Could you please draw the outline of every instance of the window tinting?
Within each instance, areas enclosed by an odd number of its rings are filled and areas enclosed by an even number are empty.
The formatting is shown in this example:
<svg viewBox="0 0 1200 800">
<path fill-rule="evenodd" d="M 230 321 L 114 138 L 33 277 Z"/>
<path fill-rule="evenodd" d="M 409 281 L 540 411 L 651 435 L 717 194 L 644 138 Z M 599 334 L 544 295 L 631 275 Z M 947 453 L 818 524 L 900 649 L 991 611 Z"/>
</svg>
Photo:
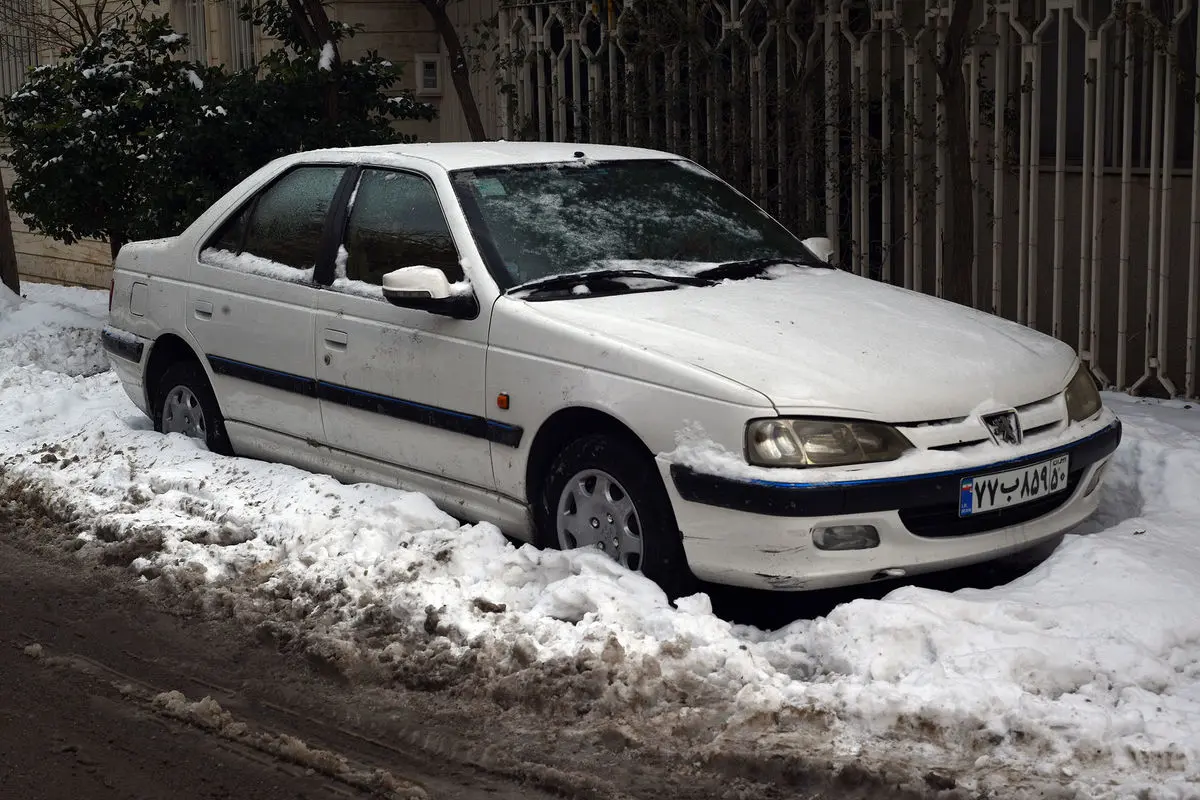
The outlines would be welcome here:
<svg viewBox="0 0 1200 800">
<path fill-rule="evenodd" d="M 244 205 L 240 211 L 226 221 L 217 232 L 204 244 L 204 249 L 214 248 L 235 253 L 240 252 L 247 222 L 254 204 L 250 202 Z"/>
<path fill-rule="evenodd" d="M 415 174 L 369 168 L 363 172 L 355 194 L 345 237 L 348 278 L 381 285 L 383 275 L 393 270 L 410 266 L 427 266 L 442 269 L 451 282 L 461 281 L 463 276 L 458 254 L 434 188 L 428 180 Z"/>
<path fill-rule="evenodd" d="M 260 196 L 255 206 L 245 241 L 244 251 L 263 258 L 299 269 L 307 269 L 315 265 L 328 211 L 334 194 L 345 170 L 344 167 L 323 166 L 298 168 L 284 175 Z"/>
</svg>

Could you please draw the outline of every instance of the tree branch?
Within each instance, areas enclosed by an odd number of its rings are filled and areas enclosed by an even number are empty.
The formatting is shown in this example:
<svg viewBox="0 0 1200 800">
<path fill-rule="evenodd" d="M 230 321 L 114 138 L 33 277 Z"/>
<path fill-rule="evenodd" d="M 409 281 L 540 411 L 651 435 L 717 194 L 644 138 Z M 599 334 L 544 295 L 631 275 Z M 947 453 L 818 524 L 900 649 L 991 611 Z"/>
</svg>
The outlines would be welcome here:
<svg viewBox="0 0 1200 800">
<path fill-rule="evenodd" d="M 455 88 L 472 141 L 481 141 L 486 139 L 486 133 L 470 81 L 470 76 L 465 52 L 458 34 L 446 10 L 447 0 L 419 0 L 430 15 L 439 33 L 446 48 L 451 80 Z"/>
<path fill-rule="evenodd" d="M 292 17 L 304 41 L 312 48 L 320 50 L 322 44 L 316 31 L 308 18 L 307 11 L 302 0 L 287 0 L 288 6 L 292 13 Z"/>
</svg>

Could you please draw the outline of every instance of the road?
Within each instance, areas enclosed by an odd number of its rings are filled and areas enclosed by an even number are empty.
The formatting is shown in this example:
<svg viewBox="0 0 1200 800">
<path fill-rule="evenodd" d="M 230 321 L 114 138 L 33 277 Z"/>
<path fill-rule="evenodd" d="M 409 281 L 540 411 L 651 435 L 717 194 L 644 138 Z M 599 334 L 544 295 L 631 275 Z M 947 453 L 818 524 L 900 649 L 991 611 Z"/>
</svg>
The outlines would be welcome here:
<svg viewBox="0 0 1200 800">
<path fill-rule="evenodd" d="M 155 609 L 97 575 L 48 561 L 3 542 L 0 546 L 0 798 L 174 798 L 186 800 L 364 797 L 538 798 L 551 796 L 506 778 L 408 752 L 382 731 L 354 731 L 313 708 L 339 708 L 328 695 L 342 691 L 229 626 L 178 617 Z M 213 713 L 213 706 L 190 707 L 207 696 L 216 700 L 229 717 Z M 393 734 L 406 724 L 403 718 L 388 714 Z"/>
<path fill-rule="evenodd" d="M 159 603 L 151 592 L 140 591 L 130 571 L 81 559 L 61 544 L 71 538 L 41 511 L 28 508 L 15 493 L 0 498 L 0 798 L 95 800 L 172 798 L 182 800 L 385 797 L 523 800 L 564 797 L 598 800 L 698 800 L 702 798 L 851 800 L 923 798 L 932 786 L 894 783 L 867 770 L 814 762 L 717 756 L 705 763 L 683 756 L 669 740 L 648 747 L 629 743 L 616 722 L 556 719 L 442 691 L 413 691 L 367 678 L 357 680 L 285 648 L 219 609 L 189 609 L 184 602 Z"/>
</svg>

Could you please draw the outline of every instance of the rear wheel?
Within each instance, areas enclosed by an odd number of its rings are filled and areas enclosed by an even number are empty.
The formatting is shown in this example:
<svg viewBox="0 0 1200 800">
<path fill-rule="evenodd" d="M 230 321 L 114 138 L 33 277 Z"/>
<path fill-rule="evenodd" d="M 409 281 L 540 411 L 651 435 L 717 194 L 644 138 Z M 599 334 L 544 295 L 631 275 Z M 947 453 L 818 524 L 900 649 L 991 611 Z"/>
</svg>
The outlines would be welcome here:
<svg viewBox="0 0 1200 800">
<path fill-rule="evenodd" d="M 655 581 L 672 599 L 694 593 L 699 585 L 687 565 L 678 528 L 658 471 L 642 448 L 624 438 L 607 434 L 594 434 L 572 441 L 556 456 L 543 483 L 539 507 L 539 545 L 564 550 L 583 548 L 597 549 L 624 566 Z"/>
<path fill-rule="evenodd" d="M 155 430 L 164 433 L 179 433 L 203 441 L 210 451 L 225 455 L 233 454 L 222 417 L 213 391 L 205 374 L 198 364 L 188 361 L 174 363 L 164 372 L 155 391 L 154 416 Z"/>
</svg>

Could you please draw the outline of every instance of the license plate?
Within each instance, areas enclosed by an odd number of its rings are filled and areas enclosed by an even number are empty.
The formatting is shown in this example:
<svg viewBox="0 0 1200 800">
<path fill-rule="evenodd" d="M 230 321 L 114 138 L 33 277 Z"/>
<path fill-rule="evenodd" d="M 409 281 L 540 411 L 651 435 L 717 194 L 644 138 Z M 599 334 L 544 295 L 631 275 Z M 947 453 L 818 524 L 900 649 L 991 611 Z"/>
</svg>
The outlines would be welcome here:
<svg viewBox="0 0 1200 800">
<path fill-rule="evenodd" d="M 1066 489 L 1068 484 L 1069 455 L 1061 455 L 1051 460 L 1008 471 L 963 479 L 960 485 L 960 503 L 959 516 L 964 517 L 1001 509 L 1026 503 Z"/>
</svg>

